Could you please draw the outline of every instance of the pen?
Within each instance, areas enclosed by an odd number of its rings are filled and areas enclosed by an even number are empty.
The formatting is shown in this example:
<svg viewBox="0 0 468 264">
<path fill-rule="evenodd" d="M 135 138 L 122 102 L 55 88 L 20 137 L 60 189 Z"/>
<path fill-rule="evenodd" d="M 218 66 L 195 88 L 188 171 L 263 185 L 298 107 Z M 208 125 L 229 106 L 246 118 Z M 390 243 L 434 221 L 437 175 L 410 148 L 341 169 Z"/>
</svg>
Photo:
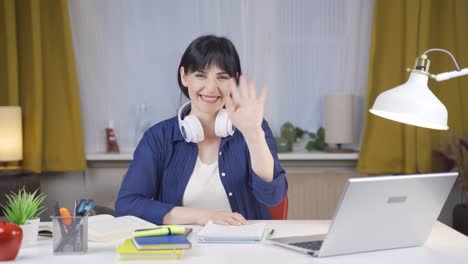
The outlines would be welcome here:
<svg viewBox="0 0 468 264">
<path fill-rule="evenodd" d="M 65 229 L 64 224 L 60 215 L 60 210 L 59 203 L 57 200 L 54 207 L 55 218 L 56 217 L 61 233 L 62 240 L 61 243 L 61 245 L 64 241 L 64 237 L 67 233 L 67 231 Z M 60 245 L 59 246 L 60 248 Z"/>
<path fill-rule="evenodd" d="M 87 205 L 87 203 L 85 199 L 82 199 L 78 204 L 76 209 L 75 212 L 76 210 L 76 215 L 78 216 L 82 216 L 84 213 L 85 209 Z"/>
<path fill-rule="evenodd" d="M 67 208 L 62 207 L 62 208 L 59 209 L 59 215 L 62 219 L 62 220 L 65 225 L 70 225 L 73 221 L 71 214 Z"/>
<path fill-rule="evenodd" d="M 74 218 L 76 216 L 76 212 L 78 201 L 79 200 L 74 200 L 74 205 L 73 214 Z"/>
<path fill-rule="evenodd" d="M 94 207 L 94 200 L 88 200 L 86 207 L 84 208 L 83 217 L 84 215 L 88 216 L 91 212 Z"/>
<path fill-rule="evenodd" d="M 272 237 L 275 231 L 275 229 L 271 229 L 271 230 L 268 235 L 268 237 Z"/>
<path fill-rule="evenodd" d="M 60 209 L 59 204 L 57 200 L 54 207 L 54 214 L 55 216 L 59 216 L 59 207 Z"/>
</svg>

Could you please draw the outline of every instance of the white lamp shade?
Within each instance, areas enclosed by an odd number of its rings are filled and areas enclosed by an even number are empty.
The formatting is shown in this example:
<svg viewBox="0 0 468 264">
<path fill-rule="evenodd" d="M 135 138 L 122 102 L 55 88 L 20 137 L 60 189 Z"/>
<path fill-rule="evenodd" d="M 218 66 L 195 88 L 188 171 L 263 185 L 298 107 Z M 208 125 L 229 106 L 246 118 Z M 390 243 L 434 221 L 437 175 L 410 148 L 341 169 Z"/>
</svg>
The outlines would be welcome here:
<svg viewBox="0 0 468 264">
<path fill-rule="evenodd" d="M 353 142 L 353 96 L 350 94 L 341 94 L 337 95 L 330 95 L 326 96 L 325 123 L 325 142 L 332 144 L 349 144 Z"/>
<path fill-rule="evenodd" d="M 21 161 L 23 158 L 22 129 L 21 108 L 17 106 L 0 106 L 0 162 Z"/>
<path fill-rule="evenodd" d="M 408 81 L 401 85 L 380 94 L 375 101 L 373 107 L 369 110 L 371 113 L 384 118 L 416 126 L 440 130 L 448 130 L 447 119 L 448 115 L 446 107 L 440 101 L 430 90 L 428 86 L 428 76 L 417 72 L 411 72 Z"/>
</svg>

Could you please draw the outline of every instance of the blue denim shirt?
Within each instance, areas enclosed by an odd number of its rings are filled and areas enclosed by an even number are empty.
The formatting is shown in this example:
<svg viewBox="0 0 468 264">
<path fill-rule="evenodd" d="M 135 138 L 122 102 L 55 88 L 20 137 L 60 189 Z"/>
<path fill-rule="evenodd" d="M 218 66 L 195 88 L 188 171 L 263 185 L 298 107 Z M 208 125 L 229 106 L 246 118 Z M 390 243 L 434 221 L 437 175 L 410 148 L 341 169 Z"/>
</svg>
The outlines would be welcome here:
<svg viewBox="0 0 468 264">
<path fill-rule="evenodd" d="M 146 132 L 135 150 L 133 160 L 122 183 L 115 205 L 115 216 L 133 215 L 156 224 L 162 224 L 164 216 L 175 206 L 183 206 L 182 201 L 185 189 L 195 166 L 198 155 L 198 146 L 194 143 L 187 143 L 183 138 L 178 125 L 178 119 L 175 117 L 156 124 Z M 218 158 L 219 172 L 227 196 L 232 210 L 241 214 L 247 219 L 272 219 L 267 207 L 275 205 L 282 201 L 286 194 L 288 186 L 285 173 L 278 160 L 276 147 L 273 135 L 265 120 L 262 125 L 268 145 L 274 160 L 274 180 L 266 183 L 253 172 L 248 148 L 242 134 L 237 130 L 233 135 L 221 139 Z"/>
</svg>

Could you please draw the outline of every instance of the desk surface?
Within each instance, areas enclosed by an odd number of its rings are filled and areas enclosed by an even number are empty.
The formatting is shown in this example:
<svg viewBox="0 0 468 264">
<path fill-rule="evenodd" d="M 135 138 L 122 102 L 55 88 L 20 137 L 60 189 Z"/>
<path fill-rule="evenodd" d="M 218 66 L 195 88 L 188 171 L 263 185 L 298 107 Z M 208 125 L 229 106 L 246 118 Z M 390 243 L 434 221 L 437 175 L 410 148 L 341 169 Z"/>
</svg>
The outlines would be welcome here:
<svg viewBox="0 0 468 264">
<path fill-rule="evenodd" d="M 300 253 L 265 243 L 266 244 L 200 244 L 196 242 L 196 234 L 192 233 L 189 238 L 193 242 L 192 249 L 186 251 L 184 259 L 180 261 L 171 261 L 167 263 L 233 263 L 237 264 L 256 263 L 368 263 L 448 263 L 452 264 L 461 263 L 468 264 L 468 238 L 438 221 L 434 226 L 431 235 L 423 247 L 407 248 L 323 258 L 316 258 Z M 15 263 L 47 263 L 86 264 L 97 263 L 101 264 L 118 262 L 114 248 L 117 243 L 89 243 L 89 250 L 87 254 L 75 256 L 53 256 L 52 251 L 52 238 L 40 238 L 36 245 L 21 249 Z M 275 228 L 275 237 L 298 235 L 309 235 L 326 233 L 331 221 L 299 220 L 290 220 L 288 221 L 250 221 L 254 222 L 266 222 L 270 228 Z M 198 231 L 200 227 L 196 226 L 194 231 Z M 124 263 L 134 263 L 126 261 Z"/>
</svg>

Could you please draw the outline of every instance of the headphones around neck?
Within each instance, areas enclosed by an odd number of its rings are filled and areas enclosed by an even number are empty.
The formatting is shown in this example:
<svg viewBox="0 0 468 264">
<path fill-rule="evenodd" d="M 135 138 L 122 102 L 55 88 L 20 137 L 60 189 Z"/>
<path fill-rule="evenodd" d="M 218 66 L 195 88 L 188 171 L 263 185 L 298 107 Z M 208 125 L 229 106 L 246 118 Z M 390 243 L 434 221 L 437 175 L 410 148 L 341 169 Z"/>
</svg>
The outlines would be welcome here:
<svg viewBox="0 0 468 264">
<path fill-rule="evenodd" d="M 185 115 L 190 111 L 191 107 L 190 101 L 183 105 L 180 109 L 178 113 L 178 122 L 180 130 L 186 142 L 192 142 L 196 143 L 204 140 L 204 135 L 203 128 L 201 123 L 195 115 L 190 114 L 186 116 Z M 229 119 L 227 110 L 223 108 L 217 114 L 215 122 L 215 132 L 216 136 L 221 137 L 233 136 L 235 129 L 233 125 L 231 120 Z"/>
</svg>

